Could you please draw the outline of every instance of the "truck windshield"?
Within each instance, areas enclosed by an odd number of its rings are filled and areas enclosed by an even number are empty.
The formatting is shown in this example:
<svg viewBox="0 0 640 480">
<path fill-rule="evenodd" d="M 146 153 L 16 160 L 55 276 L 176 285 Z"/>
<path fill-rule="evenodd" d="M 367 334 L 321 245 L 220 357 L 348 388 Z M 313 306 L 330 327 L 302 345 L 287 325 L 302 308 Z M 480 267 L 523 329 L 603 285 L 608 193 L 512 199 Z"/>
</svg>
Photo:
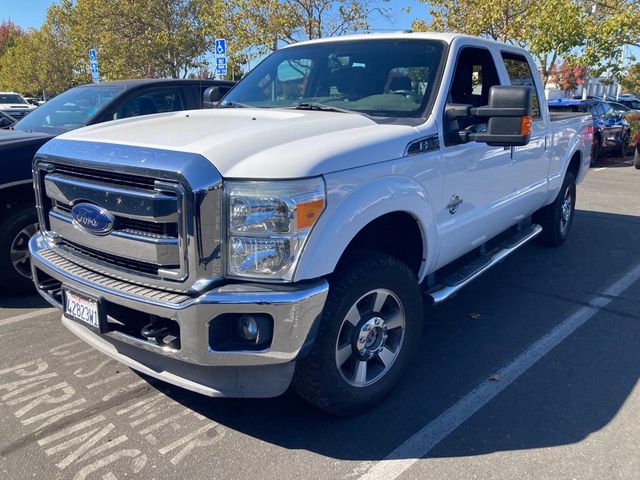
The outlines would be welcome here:
<svg viewBox="0 0 640 480">
<path fill-rule="evenodd" d="M 36 109 L 17 123 L 13 128 L 17 130 L 41 132 L 59 134 L 83 126 L 108 103 L 124 91 L 125 87 L 117 86 L 105 86 L 92 85 L 73 88 L 59 95 Z"/>
<path fill-rule="evenodd" d="M 0 93 L 0 104 L 27 104 L 27 102 L 20 95 L 16 94 L 10 94 Z"/>
<path fill-rule="evenodd" d="M 287 48 L 274 52 L 253 70 L 220 102 L 219 107 L 296 108 L 320 110 L 342 109 L 378 117 L 422 117 L 432 96 L 437 75 L 442 58 L 443 45 L 440 41 L 408 40 L 367 40 L 333 41 Z"/>
</svg>

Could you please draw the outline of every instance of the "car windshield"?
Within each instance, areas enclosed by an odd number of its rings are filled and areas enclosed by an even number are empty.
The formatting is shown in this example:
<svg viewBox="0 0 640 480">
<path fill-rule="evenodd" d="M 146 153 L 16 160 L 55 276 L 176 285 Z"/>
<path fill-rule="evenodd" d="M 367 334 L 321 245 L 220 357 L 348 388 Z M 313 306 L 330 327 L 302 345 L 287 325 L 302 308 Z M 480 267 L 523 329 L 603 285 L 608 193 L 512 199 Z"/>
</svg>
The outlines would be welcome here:
<svg viewBox="0 0 640 480">
<path fill-rule="evenodd" d="M 433 93 L 437 74 L 442 58 L 443 46 L 441 42 L 424 40 L 368 40 L 364 41 L 336 41 L 285 48 L 274 53 L 268 57 L 253 70 L 220 102 L 219 107 L 296 108 L 314 110 L 346 110 L 381 117 L 422 117 Z"/>
<path fill-rule="evenodd" d="M 125 87 L 112 85 L 106 86 L 90 85 L 71 89 L 57 96 L 36 109 L 17 123 L 13 128 L 17 130 L 43 132 L 58 134 L 86 125 L 91 118 L 107 103 L 124 91 Z"/>
<path fill-rule="evenodd" d="M 27 103 L 20 95 L 16 94 L 10 94 L 0 93 L 0 104 L 27 104 Z"/>
</svg>

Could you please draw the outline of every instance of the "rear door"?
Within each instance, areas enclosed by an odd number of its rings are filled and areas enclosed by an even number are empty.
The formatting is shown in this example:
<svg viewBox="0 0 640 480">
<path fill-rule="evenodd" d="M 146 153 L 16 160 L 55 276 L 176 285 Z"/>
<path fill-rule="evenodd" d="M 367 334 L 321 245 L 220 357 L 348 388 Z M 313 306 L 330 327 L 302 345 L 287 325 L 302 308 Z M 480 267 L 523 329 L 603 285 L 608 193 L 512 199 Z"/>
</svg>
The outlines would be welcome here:
<svg viewBox="0 0 640 480">
<path fill-rule="evenodd" d="M 505 69 L 511 85 L 527 86 L 531 88 L 532 119 L 533 119 L 530 143 L 524 146 L 513 147 L 512 153 L 513 185 L 514 193 L 519 197 L 518 201 L 527 203 L 535 194 L 545 192 L 550 159 L 547 153 L 547 145 L 551 146 L 548 134 L 550 129 L 548 113 L 546 110 L 542 111 L 539 101 L 538 94 L 541 90 L 538 79 L 537 71 L 529 62 L 525 56 L 518 53 L 502 51 L 501 55 Z M 523 211 L 527 210 L 527 206 L 523 204 Z"/>
</svg>

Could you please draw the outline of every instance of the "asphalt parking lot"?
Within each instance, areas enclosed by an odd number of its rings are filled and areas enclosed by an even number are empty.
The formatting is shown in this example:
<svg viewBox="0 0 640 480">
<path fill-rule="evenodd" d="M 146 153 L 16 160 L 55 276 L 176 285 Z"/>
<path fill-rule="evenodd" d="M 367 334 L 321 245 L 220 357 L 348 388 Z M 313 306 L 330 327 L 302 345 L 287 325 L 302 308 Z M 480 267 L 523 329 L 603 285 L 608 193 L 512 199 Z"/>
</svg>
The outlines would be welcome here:
<svg viewBox="0 0 640 480">
<path fill-rule="evenodd" d="M 139 375 L 87 347 L 62 327 L 57 313 L 37 297 L 0 298 L 0 458 L 0 477 L 7 480 L 30 478 L 81 478 L 110 480 L 128 478 L 313 479 L 445 479 L 450 478 L 635 479 L 640 471 L 640 280 L 640 174 L 628 159 L 607 159 L 594 167 L 578 190 L 578 208 L 569 242 L 555 250 L 529 244 L 446 304 L 426 310 L 426 327 L 418 360 L 392 397 L 379 407 L 358 417 L 337 419 L 313 409 L 291 393 L 269 400 L 209 399 Z"/>
</svg>

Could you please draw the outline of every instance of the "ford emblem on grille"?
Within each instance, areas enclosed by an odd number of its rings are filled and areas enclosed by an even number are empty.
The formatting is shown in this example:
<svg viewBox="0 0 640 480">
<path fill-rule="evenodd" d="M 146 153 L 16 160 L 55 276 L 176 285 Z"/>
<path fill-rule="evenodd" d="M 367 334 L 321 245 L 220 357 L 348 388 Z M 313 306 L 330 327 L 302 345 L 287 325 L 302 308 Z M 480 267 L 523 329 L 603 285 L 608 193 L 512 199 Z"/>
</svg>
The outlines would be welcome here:
<svg viewBox="0 0 640 480">
<path fill-rule="evenodd" d="M 86 203 L 79 203 L 72 207 L 71 212 L 74 224 L 80 227 L 90 233 L 96 235 L 105 235 L 109 233 L 113 230 L 114 223 L 114 219 L 113 215 L 104 209 L 97 205 Z"/>
</svg>

